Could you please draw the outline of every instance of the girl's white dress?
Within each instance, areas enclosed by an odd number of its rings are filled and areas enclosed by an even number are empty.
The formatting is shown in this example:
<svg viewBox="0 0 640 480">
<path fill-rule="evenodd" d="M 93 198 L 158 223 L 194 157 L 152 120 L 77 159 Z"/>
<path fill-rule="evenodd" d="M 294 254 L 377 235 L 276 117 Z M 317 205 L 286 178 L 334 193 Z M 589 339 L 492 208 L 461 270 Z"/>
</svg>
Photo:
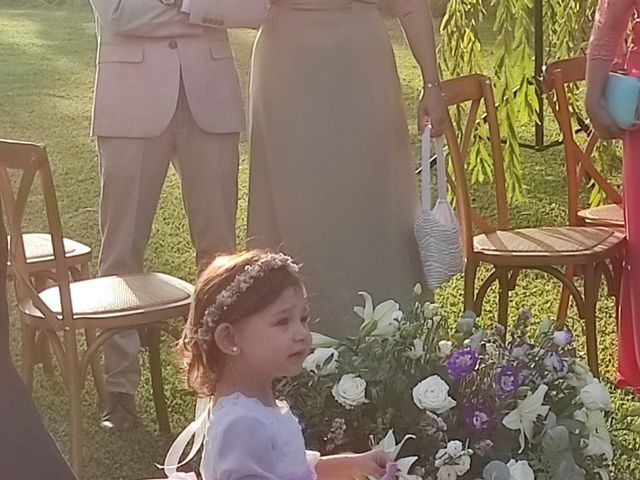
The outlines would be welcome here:
<svg viewBox="0 0 640 480">
<path fill-rule="evenodd" d="M 257 399 L 246 397 L 238 392 L 229 396 L 218 399 L 213 409 L 206 436 L 200 469 L 203 480 L 316 480 L 315 465 L 320 455 L 316 452 L 306 451 L 301 427 L 285 402 L 279 402 L 277 407 L 266 406 Z"/>
</svg>

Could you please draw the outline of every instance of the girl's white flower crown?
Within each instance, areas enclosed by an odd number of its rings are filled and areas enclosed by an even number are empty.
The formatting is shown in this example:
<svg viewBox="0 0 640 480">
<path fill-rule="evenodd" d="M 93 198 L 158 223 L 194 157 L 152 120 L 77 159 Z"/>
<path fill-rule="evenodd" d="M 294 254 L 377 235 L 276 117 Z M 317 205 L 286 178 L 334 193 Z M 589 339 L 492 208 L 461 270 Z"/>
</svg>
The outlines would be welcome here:
<svg viewBox="0 0 640 480">
<path fill-rule="evenodd" d="M 293 273 L 299 272 L 299 265 L 295 263 L 291 257 L 280 253 L 268 253 L 263 256 L 256 262 L 250 265 L 245 266 L 244 271 L 236 275 L 235 279 L 221 292 L 217 296 L 215 302 L 206 308 L 200 327 L 197 333 L 197 340 L 202 343 L 210 339 L 218 321 L 223 312 L 237 300 L 241 294 L 247 290 L 256 280 L 264 276 L 266 272 L 282 267 L 285 267 Z"/>
</svg>

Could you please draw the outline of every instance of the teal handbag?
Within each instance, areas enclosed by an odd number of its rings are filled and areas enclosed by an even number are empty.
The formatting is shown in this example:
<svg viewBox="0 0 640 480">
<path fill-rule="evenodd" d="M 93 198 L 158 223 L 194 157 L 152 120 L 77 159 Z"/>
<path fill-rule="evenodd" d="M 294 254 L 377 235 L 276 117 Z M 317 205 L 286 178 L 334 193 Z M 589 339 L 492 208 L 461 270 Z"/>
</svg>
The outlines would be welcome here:
<svg viewBox="0 0 640 480">
<path fill-rule="evenodd" d="M 634 127 L 640 125 L 640 111 L 639 107 L 640 95 L 640 78 L 619 73 L 610 73 L 604 92 L 604 99 L 605 105 L 609 113 L 617 125 L 621 128 L 626 130 Z"/>
</svg>

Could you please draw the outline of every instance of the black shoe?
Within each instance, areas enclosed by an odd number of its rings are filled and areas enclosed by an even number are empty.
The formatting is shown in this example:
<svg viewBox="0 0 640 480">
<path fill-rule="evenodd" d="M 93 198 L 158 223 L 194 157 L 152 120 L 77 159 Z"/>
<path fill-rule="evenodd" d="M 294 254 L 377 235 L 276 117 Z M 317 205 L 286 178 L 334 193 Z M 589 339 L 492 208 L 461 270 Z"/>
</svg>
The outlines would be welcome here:
<svg viewBox="0 0 640 480">
<path fill-rule="evenodd" d="M 136 421 L 136 408 L 134 395 L 120 392 L 108 392 L 107 404 L 100 423 L 100 428 L 106 431 L 126 430 L 132 428 Z"/>
</svg>

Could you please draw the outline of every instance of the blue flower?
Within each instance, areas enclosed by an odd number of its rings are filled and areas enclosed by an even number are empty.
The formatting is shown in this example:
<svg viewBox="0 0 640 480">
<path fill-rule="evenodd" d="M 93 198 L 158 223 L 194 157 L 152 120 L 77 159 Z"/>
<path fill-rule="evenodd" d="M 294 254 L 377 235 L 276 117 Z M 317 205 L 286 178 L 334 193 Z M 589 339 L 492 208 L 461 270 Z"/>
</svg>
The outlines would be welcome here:
<svg viewBox="0 0 640 480">
<path fill-rule="evenodd" d="M 464 418 L 469 428 L 475 433 L 481 434 L 482 433 L 486 433 L 494 429 L 495 423 L 490 410 L 486 406 L 479 404 L 473 403 L 468 405 L 464 409 Z"/>
<path fill-rule="evenodd" d="M 479 357 L 476 351 L 472 348 L 466 347 L 468 348 L 463 348 L 451 355 L 447 362 L 447 369 L 450 376 L 454 379 L 460 379 L 465 377 L 475 370 L 479 360 Z"/>
<path fill-rule="evenodd" d="M 520 379 L 518 378 L 518 374 L 515 368 L 510 365 L 504 365 L 496 370 L 495 379 L 496 387 L 501 397 L 508 397 L 514 394 L 520 386 Z"/>
</svg>

